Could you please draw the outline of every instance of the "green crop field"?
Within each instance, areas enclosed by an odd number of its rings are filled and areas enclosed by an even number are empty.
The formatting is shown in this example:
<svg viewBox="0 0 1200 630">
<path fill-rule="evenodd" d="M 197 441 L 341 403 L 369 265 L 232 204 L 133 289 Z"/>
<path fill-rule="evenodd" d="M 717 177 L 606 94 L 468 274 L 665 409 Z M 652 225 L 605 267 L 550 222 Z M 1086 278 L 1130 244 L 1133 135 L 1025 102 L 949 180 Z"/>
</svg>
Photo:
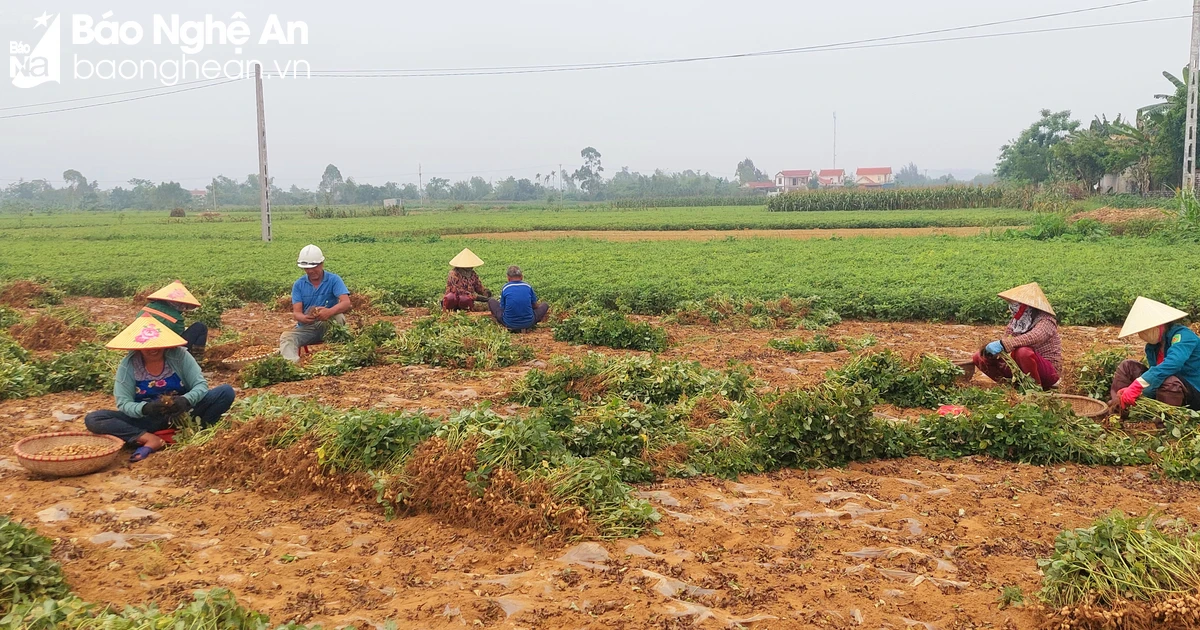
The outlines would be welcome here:
<svg viewBox="0 0 1200 630">
<path fill-rule="evenodd" d="M 2 219 L 0 228 L 0 278 L 40 278 L 73 293 L 100 296 L 130 295 L 138 289 L 178 277 L 200 289 L 227 285 L 246 297 L 264 299 L 285 292 L 299 274 L 294 264 L 297 250 L 311 241 L 326 251 L 329 269 L 342 275 L 354 290 L 374 289 L 387 301 L 405 305 L 430 303 L 443 289 L 448 260 L 463 247 L 470 247 L 489 263 L 480 270 L 488 286 L 499 287 L 505 266 L 520 263 L 543 298 L 562 303 L 589 299 L 646 313 L 667 312 L 680 302 L 719 293 L 767 298 L 783 295 L 821 297 L 824 305 L 848 317 L 995 322 L 1004 315 L 995 292 L 1033 279 L 1042 283 L 1065 323 L 1087 324 L 1120 322 L 1136 294 L 1145 294 L 1194 311 L 1200 304 L 1200 278 L 1196 274 L 1148 272 L 1149 260 L 1157 270 L 1200 268 L 1200 252 L 1192 247 L 1169 247 L 1155 239 L 1100 237 L 1087 241 L 933 237 L 800 240 L 738 237 L 706 242 L 602 242 L 582 238 L 531 242 L 464 236 L 411 236 L 412 232 L 464 229 L 498 231 L 530 228 L 676 226 L 688 216 L 749 217 L 747 223 L 769 218 L 811 218 L 822 213 L 768 213 L 759 209 L 716 209 L 438 212 L 421 215 L 346 219 L 309 219 L 295 213 L 278 216 L 273 244 L 259 242 L 256 216 L 239 214 L 236 221 L 168 220 L 159 214 L 95 215 L 73 214 Z M 906 211 L 828 213 L 874 220 L 881 214 L 904 216 Z M 912 212 L 913 218 L 960 214 L 956 211 Z M 967 216 L 993 216 L 1007 211 L 971 210 Z M 1144 279 L 1136 285 L 1124 280 L 1132 276 Z"/>
<path fill-rule="evenodd" d="M 273 216 L 276 231 L 280 236 L 314 240 L 328 239 L 338 235 L 366 233 L 377 237 L 397 237 L 492 232 L 559 230 L 652 230 L 823 229 L 918 227 L 1021 226 L 1030 224 L 1035 214 L 1024 210 L 992 209 L 902 211 L 846 211 L 787 213 L 768 212 L 764 206 L 613 210 L 599 207 L 556 209 L 422 209 L 405 216 L 362 217 L 335 219 L 311 219 L 290 208 Z M 75 238 L 98 239 L 156 238 L 165 233 L 190 234 L 198 238 L 258 239 L 257 212 L 229 213 L 212 222 L 194 215 L 184 219 L 169 219 L 166 212 L 141 212 L 20 216 L 0 216 L 0 238 Z"/>
</svg>

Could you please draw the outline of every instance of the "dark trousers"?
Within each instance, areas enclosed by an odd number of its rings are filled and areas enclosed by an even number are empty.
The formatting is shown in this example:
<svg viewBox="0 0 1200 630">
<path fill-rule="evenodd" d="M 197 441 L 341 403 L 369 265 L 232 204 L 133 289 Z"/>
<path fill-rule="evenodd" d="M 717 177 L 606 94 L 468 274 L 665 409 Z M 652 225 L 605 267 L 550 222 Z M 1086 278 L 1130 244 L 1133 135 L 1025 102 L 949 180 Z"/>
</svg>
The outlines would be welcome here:
<svg viewBox="0 0 1200 630">
<path fill-rule="evenodd" d="M 187 348 L 192 349 L 202 349 L 206 346 L 208 335 L 208 327 L 203 322 L 195 322 L 185 330 L 182 336 L 187 342 Z"/>
<path fill-rule="evenodd" d="M 522 329 L 518 329 L 508 326 L 503 319 L 503 309 L 498 299 L 494 298 L 489 298 L 488 303 L 489 309 L 493 318 L 496 322 L 514 332 L 531 329 L 538 323 L 544 321 L 548 314 L 549 308 L 549 304 L 545 302 L 537 302 L 533 307 L 534 323 Z"/>
<path fill-rule="evenodd" d="M 1159 401 L 1172 406 L 1184 406 L 1196 410 L 1200 410 L 1200 393 L 1185 381 L 1174 375 L 1164 380 L 1162 384 L 1155 392 L 1154 398 Z M 1129 386 L 1149 369 L 1140 362 L 1132 360 L 1126 360 L 1119 365 L 1114 375 L 1110 396 L 1113 401 L 1119 400 L 1119 390 Z"/>
<path fill-rule="evenodd" d="M 1059 381 L 1059 375 L 1054 365 L 1028 347 L 1019 347 L 1011 352 L 1011 356 L 1020 370 L 1031 377 L 1041 385 L 1044 390 L 1049 390 Z M 1007 363 L 1000 356 L 984 356 L 980 353 L 975 353 L 972 358 L 974 365 L 984 374 L 996 382 L 1001 382 L 1012 378 L 1012 373 Z"/>
<path fill-rule="evenodd" d="M 85 418 L 85 427 L 93 433 L 116 436 L 129 444 L 134 444 L 144 433 L 160 431 L 170 427 L 169 418 L 161 416 L 147 416 L 140 418 L 133 418 L 119 411 L 111 410 L 100 410 L 88 413 Z M 235 397 L 233 388 L 226 384 L 210 389 L 189 413 L 199 418 L 203 428 L 213 425 L 230 409 Z"/>
</svg>

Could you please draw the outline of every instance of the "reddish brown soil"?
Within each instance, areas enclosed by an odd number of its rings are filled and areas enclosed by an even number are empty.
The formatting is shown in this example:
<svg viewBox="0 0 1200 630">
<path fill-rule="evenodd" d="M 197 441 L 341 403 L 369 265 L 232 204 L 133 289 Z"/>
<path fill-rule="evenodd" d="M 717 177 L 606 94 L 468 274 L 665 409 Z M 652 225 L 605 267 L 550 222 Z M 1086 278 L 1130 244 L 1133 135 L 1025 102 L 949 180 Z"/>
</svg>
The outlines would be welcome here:
<svg viewBox="0 0 1200 630">
<path fill-rule="evenodd" d="M 41 296 L 45 293 L 45 288 L 36 283 L 25 280 L 17 280 L 9 283 L 0 290 L 0 305 L 18 308 L 24 308 L 29 307 L 32 300 Z"/>
<path fill-rule="evenodd" d="M 998 230 L 1017 229 L 1008 227 L 922 227 L 918 228 L 855 228 L 833 229 L 761 229 L 725 230 L 666 230 L 662 231 L 646 230 L 631 231 L 611 230 L 556 230 L 470 234 L 463 237 L 493 240 L 497 239 L 514 240 L 551 240 L 563 238 L 581 238 L 621 242 L 673 240 L 707 241 L 733 237 L 752 238 L 784 238 L 804 240 L 838 237 L 903 237 L 936 235 L 975 236 L 990 229 Z"/>
<path fill-rule="evenodd" d="M 787 471 L 732 480 L 692 479 L 641 487 L 663 516 L 657 531 L 634 539 L 576 544 L 526 540 L 493 512 L 464 509 L 453 523 L 421 514 L 385 521 L 369 490 L 353 479 L 316 479 L 303 449 L 268 455 L 253 448 L 268 430 L 247 425 L 237 454 L 214 448 L 157 454 L 138 466 L 122 462 L 94 475 L 60 480 L 34 479 L 18 466 L 9 446 L 0 451 L 0 483 L 4 509 L 59 541 L 57 548 L 70 584 L 83 598 L 98 602 L 175 604 L 195 589 L 228 586 L 244 604 L 269 613 L 276 624 L 289 620 L 364 628 L 394 618 L 402 627 L 635 628 L 722 627 L 736 623 L 763 628 L 1029 628 L 1037 623 L 1031 609 L 996 609 L 1001 586 L 1019 586 L 1030 600 L 1039 587 L 1036 559 L 1050 553 L 1055 535 L 1064 528 L 1083 526 L 1112 509 L 1193 518 L 1200 508 L 1200 486 L 1157 480 L 1152 469 L 1017 465 L 981 458 L 934 462 L 916 458 L 855 465 L 846 470 Z M 544 328 L 519 339 L 537 351 L 530 364 L 483 373 L 414 366 L 383 366 L 269 389 L 343 407 L 420 408 L 443 414 L 487 399 L 500 411 L 518 411 L 503 400 L 511 381 L 556 355 L 578 356 L 590 350 L 554 341 Z M 694 359 L 716 369 L 741 360 L 772 388 L 810 385 L 848 358 L 848 352 L 789 354 L 764 347 L 771 337 L 813 334 L 801 331 L 724 331 L 709 327 L 670 325 L 673 345 L 664 358 Z M 999 327 L 903 323 L 846 322 L 827 331 L 831 336 L 874 334 L 881 348 L 962 356 L 997 336 Z M 82 417 L 59 421 L 51 412 L 70 415 L 112 406 L 111 395 L 68 393 L 0 402 L 0 445 L 47 430 L 82 429 Z M 224 326 L 251 337 L 273 338 L 289 324 L 287 315 L 256 305 L 226 313 Z M 1069 369 L 1084 350 L 1117 346 L 1114 329 L 1071 327 L 1062 330 Z M 71 300 L 101 320 L 124 321 L 136 308 L 127 300 Z M 532 510 L 525 520 L 540 518 L 538 489 L 513 484 L 505 490 Z M 160 540 L 131 539 L 126 549 L 92 541 L 102 532 L 171 536 Z M 427 453 L 413 465 L 453 468 L 454 453 Z M 427 501 L 454 500 L 458 487 L 423 488 Z M 171 480 L 171 470 L 210 480 L 197 488 Z M 247 473 L 250 485 L 220 483 L 234 467 Z M 282 486 L 277 475 L 252 476 L 263 468 L 293 471 Z M 215 369 L 212 382 L 236 382 L 236 373 Z M 422 312 L 389 318 L 403 328 Z M 345 483 L 333 494 L 321 486 Z"/>
<path fill-rule="evenodd" d="M 26 349 L 36 351 L 65 351 L 74 349 L 77 344 L 83 341 L 95 341 L 95 333 L 91 328 L 82 326 L 71 326 L 56 317 L 41 315 L 28 324 L 23 323 L 12 326 L 9 331 L 16 340 Z"/>
</svg>

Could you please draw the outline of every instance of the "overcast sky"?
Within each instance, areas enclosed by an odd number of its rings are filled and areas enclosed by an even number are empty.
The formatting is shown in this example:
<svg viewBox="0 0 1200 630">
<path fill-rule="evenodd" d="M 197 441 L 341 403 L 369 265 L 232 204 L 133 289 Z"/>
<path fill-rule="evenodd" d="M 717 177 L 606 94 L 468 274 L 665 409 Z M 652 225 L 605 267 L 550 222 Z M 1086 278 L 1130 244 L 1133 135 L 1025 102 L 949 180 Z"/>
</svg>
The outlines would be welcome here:
<svg viewBox="0 0 1200 630">
<path fill-rule="evenodd" d="M 837 167 L 900 166 L 912 160 L 922 168 L 992 170 L 999 147 L 1033 121 L 1041 108 L 1068 109 L 1085 122 L 1097 114 L 1129 114 L 1170 88 L 1161 71 L 1178 72 L 1187 62 L 1189 21 L 1177 21 L 979 40 L 582 72 L 429 78 L 275 79 L 265 84 L 270 165 L 276 183 L 315 187 L 327 162 L 363 183 L 415 182 L 418 163 L 429 176 L 463 179 L 475 174 L 496 179 L 578 167 L 580 148 L 598 148 L 608 175 L 625 166 L 637 171 L 697 169 L 732 178 L 736 163 L 747 156 L 769 174 L 784 168 L 825 168 L 833 165 L 833 112 L 837 112 Z M 1114 3 L 1121 0 L 913 0 L 715 2 L 711 0 L 468 0 L 367 2 L 209 0 L 204 2 L 69 2 L 6 0 L 0 8 L 0 41 L 36 42 L 46 30 L 33 22 L 45 12 L 62 14 L 62 81 L 22 90 L 0 80 L 0 108 L 152 87 L 159 82 L 74 78 L 73 60 L 180 58 L 178 46 L 152 44 L 153 15 L 159 11 L 202 20 L 206 13 L 226 22 L 240 10 L 257 38 L 269 14 L 309 24 L 307 46 L 248 45 L 240 56 L 229 45 L 208 47 L 194 59 L 308 60 L 314 70 L 435 68 L 582 63 L 713 55 L 834 43 L 944 28 Z M 253 81 L 240 82 L 169 96 L 49 115 L 0 119 L 0 186 L 18 178 L 48 178 L 60 185 L 62 171 L 72 167 L 107 188 L 134 177 L 200 187 L 215 173 L 240 178 L 257 170 Z M 1126 7 L 957 33 L 963 35 L 1190 14 L 1187 0 L 1154 0 Z M 71 13 L 88 13 L 98 21 L 103 10 L 144 26 L 146 40 L 136 46 L 71 45 Z M 79 102 L 0 112 L 0 116 L 84 104 Z"/>
</svg>

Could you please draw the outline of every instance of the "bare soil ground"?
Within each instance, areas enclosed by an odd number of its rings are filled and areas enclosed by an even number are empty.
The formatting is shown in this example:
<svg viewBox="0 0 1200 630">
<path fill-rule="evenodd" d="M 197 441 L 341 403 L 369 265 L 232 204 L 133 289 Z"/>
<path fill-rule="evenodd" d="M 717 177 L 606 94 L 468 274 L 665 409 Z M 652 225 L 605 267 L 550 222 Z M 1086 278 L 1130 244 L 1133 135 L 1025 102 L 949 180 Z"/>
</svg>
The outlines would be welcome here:
<svg viewBox="0 0 1200 630">
<path fill-rule="evenodd" d="M 1047 555 L 1059 530 L 1081 526 L 1113 509 L 1195 519 L 1200 506 L 1200 486 L 1156 480 L 1151 469 L 1018 465 L 981 458 L 936 462 L 916 458 L 854 465 L 844 470 L 785 471 L 730 481 L 711 479 L 676 480 L 638 488 L 663 514 L 657 532 L 634 539 L 567 544 L 511 543 L 470 522 L 446 523 L 424 515 L 386 521 L 373 505 L 312 495 L 289 499 L 234 488 L 192 487 L 165 476 L 175 454 L 168 451 L 135 466 L 122 462 L 94 475 L 60 480 L 35 479 L 18 466 L 10 446 L 20 437 L 49 430 L 82 429 L 82 412 L 112 406 L 109 394 L 66 394 L 0 402 L 0 484 L 3 509 L 59 541 L 55 549 L 73 588 L 86 599 L 119 604 L 151 602 L 170 607 L 197 589 L 227 586 L 247 605 L 268 613 L 277 624 L 288 620 L 369 628 L 390 618 L 412 628 L 661 628 L 745 626 L 767 628 L 1030 628 L 1037 622 L 1029 608 L 997 610 L 1000 587 L 1018 585 L 1031 600 L 1040 583 L 1036 559 Z M 553 341 L 548 329 L 521 336 L 537 353 L 528 365 L 482 373 L 413 366 L 385 366 L 270 389 L 342 407 L 419 408 L 445 413 L 487 398 L 504 410 L 503 396 L 512 381 L 556 355 L 578 355 L 590 350 Z M 725 331 L 709 327 L 669 326 L 674 345 L 663 355 L 724 368 L 730 359 L 745 362 L 771 386 L 788 388 L 816 383 L 825 370 L 846 361 L 848 353 L 790 355 L 764 347 L 771 337 L 813 334 L 800 331 Z M 882 347 L 906 353 L 967 354 L 997 335 L 996 327 L 906 323 L 845 322 L 826 331 L 832 336 L 874 334 Z M 274 338 L 289 323 L 286 315 L 258 305 L 226 313 L 225 324 L 248 337 Z M 1067 363 L 1090 348 L 1117 346 L 1114 328 L 1064 328 Z M 100 320 L 124 321 L 135 309 L 129 300 L 70 300 Z M 212 381 L 237 383 L 233 372 L 216 370 Z M 405 328 L 420 311 L 390 319 Z"/>
<path fill-rule="evenodd" d="M 961 236 L 974 236 L 989 230 L 1020 229 L 1000 226 L 994 227 L 857 228 L 835 229 L 774 229 L 627 231 L 589 230 L 581 231 L 559 230 L 471 234 L 463 237 L 484 239 L 533 240 L 551 240 L 563 238 L 582 238 L 620 242 L 641 241 L 676 240 L 707 241 L 733 237 L 786 238 L 804 240 L 836 237 L 896 237 L 942 235 Z"/>
<path fill-rule="evenodd" d="M 1169 219 L 1170 215 L 1166 212 L 1158 208 L 1122 209 L 1105 207 L 1096 210 L 1078 213 L 1069 217 L 1072 222 L 1082 219 L 1091 219 L 1109 225 L 1122 225 L 1134 221 L 1163 221 Z"/>
</svg>

